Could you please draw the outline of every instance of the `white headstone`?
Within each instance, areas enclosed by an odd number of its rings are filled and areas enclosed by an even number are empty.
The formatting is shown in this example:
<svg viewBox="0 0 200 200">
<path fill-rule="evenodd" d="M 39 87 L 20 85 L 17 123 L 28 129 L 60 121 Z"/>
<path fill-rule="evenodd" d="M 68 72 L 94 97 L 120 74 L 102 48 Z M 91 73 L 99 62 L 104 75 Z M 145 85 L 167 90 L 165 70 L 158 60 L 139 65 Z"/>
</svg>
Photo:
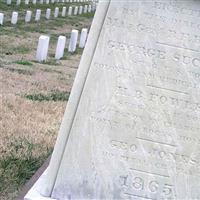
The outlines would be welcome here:
<svg viewBox="0 0 200 200">
<path fill-rule="evenodd" d="M 49 0 L 46 0 L 46 4 L 49 4 Z"/>
<path fill-rule="evenodd" d="M 35 21 L 39 21 L 40 19 L 41 14 L 41 10 L 39 9 L 36 10 Z"/>
<path fill-rule="evenodd" d="M 17 0 L 16 3 L 16 5 L 20 5 L 21 4 L 21 0 Z"/>
<path fill-rule="evenodd" d="M 94 2 L 92 2 L 92 11 L 95 12 L 96 8 L 96 3 Z"/>
<path fill-rule="evenodd" d="M 64 36 L 59 36 L 56 49 L 55 58 L 55 59 L 59 59 L 63 57 L 64 53 L 65 46 L 66 42 L 66 37 Z"/>
<path fill-rule="evenodd" d="M 12 1 L 11 0 L 7 0 L 7 5 L 11 5 Z"/>
<path fill-rule="evenodd" d="M 4 15 L 3 13 L 0 13 L 0 25 L 3 25 Z"/>
<path fill-rule="evenodd" d="M 54 13 L 54 17 L 57 18 L 59 13 L 59 9 L 60 8 L 56 7 Z"/>
<path fill-rule="evenodd" d="M 40 36 L 38 44 L 36 56 L 36 60 L 40 62 L 45 61 L 46 61 L 48 52 L 49 42 L 49 36 L 45 36 L 44 35 Z"/>
<path fill-rule="evenodd" d="M 26 14 L 25 18 L 25 22 L 30 22 L 31 20 L 32 11 L 27 11 Z"/>
<path fill-rule="evenodd" d="M 42 0 L 40 0 L 40 4 L 43 4 L 44 1 Z"/>
<path fill-rule="evenodd" d="M 77 15 L 78 13 L 78 7 L 77 5 L 74 9 L 74 15 Z"/>
<path fill-rule="evenodd" d="M 84 7 L 84 11 L 82 12 L 87 13 L 88 11 L 88 5 L 85 5 Z"/>
<path fill-rule="evenodd" d="M 32 4 L 36 4 L 37 2 L 37 0 L 32 0 Z"/>
<path fill-rule="evenodd" d="M 55 0 L 51 0 L 51 3 L 55 3 Z"/>
<path fill-rule="evenodd" d="M 53 199 L 60 199 L 65 200 L 69 199 L 126 200 L 200 200 L 200 79 L 200 57 L 199 40 L 197 36 L 199 32 L 199 19 L 200 1 L 166 0 L 162 1 L 148 0 L 133 1 L 129 0 L 108 0 L 99 2 L 95 16 L 76 76 L 51 160 L 48 168 L 42 179 L 42 184 L 35 186 L 40 193 Z"/>
<path fill-rule="evenodd" d="M 51 9 L 48 8 L 46 11 L 45 19 L 46 17 L 46 19 L 50 19 L 51 13 Z"/>
<path fill-rule="evenodd" d="M 18 12 L 12 12 L 11 23 L 12 24 L 16 24 L 18 19 Z"/>
<path fill-rule="evenodd" d="M 79 15 L 81 15 L 83 10 L 83 6 L 79 6 Z"/>
<path fill-rule="evenodd" d="M 88 32 L 87 28 L 83 28 L 81 32 L 79 46 L 80 48 L 84 48 L 85 46 L 86 41 Z"/>
<path fill-rule="evenodd" d="M 69 44 L 68 48 L 68 52 L 71 52 L 72 53 L 76 51 L 77 42 L 78 38 L 78 30 L 72 30 Z"/>
<path fill-rule="evenodd" d="M 28 5 L 29 4 L 29 0 L 25 0 L 25 5 Z"/>
<path fill-rule="evenodd" d="M 65 17 L 66 15 L 66 7 L 63 7 L 62 10 L 62 17 Z"/>
<path fill-rule="evenodd" d="M 88 5 L 88 12 L 90 13 L 92 10 L 92 6 L 90 5 Z"/>
<path fill-rule="evenodd" d="M 71 5 L 68 9 L 68 16 L 71 16 L 72 14 L 72 9 Z"/>
</svg>

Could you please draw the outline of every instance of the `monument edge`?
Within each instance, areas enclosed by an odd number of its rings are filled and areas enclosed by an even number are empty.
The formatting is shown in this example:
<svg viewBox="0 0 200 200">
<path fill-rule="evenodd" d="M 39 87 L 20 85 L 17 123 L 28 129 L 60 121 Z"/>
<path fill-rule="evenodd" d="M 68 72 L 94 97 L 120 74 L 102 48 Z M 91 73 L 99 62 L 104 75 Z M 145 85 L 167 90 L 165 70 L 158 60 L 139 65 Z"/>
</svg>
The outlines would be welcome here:
<svg viewBox="0 0 200 200">
<path fill-rule="evenodd" d="M 102 27 L 104 23 L 108 8 L 111 0 L 105 1 L 101 0 L 98 5 L 99 5 L 94 17 L 89 35 L 88 36 L 88 40 L 90 43 L 87 42 L 78 68 L 74 83 L 72 87 L 72 91 L 64 114 L 56 142 L 54 148 L 54 149 L 49 165 L 42 175 L 41 175 L 37 181 L 24 197 L 24 200 L 56 200 L 51 198 L 50 198 L 54 185 L 60 165 L 65 148 L 68 138 L 71 127 L 79 102 L 84 86 L 93 57 Z M 98 19 L 102 20 L 97 23 L 95 23 Z M 51 176 L 48 174 L 51 173 Z"/>
</svg>

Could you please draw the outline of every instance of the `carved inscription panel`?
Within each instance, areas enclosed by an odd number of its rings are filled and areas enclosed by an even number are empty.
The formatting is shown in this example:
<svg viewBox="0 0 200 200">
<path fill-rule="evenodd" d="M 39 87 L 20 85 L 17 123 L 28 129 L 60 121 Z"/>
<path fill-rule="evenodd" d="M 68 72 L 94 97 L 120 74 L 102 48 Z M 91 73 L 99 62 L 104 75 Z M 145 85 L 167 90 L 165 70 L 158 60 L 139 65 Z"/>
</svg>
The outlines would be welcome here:
<svg viewBox="0 0 200 200">
<path fill-rule="evenodd" d="M 175 199 L 200 199 L 200 0 L 167 0 L 163 1 L 149 0 L 131 1 L 111 1 L 100 36 L 90 69 L 73 124 L 53 192 L 52 197 L 59 199 L 150 199 L 154 200 Z"/>
</svg>

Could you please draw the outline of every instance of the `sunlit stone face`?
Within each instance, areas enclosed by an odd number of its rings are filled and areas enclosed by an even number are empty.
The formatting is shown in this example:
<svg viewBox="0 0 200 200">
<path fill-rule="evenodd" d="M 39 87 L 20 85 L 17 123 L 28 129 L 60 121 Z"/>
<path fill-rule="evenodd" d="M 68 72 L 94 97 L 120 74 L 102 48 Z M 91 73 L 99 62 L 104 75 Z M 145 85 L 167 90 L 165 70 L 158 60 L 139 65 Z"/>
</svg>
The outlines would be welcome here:
<svg viewBox="0 0 200 200">
<path fill-rule="evenodd" d="M 53 191 L 52 197 L 56 199 L 175 199 L 200 199 L 200 1 L 194 0 L 187 1 L 175 0 L 156 1 L 152 0 L 131 1 L 116 1 L 112 0 L 109 6 L 88 74 L 72 126 Z"/>
</svg>

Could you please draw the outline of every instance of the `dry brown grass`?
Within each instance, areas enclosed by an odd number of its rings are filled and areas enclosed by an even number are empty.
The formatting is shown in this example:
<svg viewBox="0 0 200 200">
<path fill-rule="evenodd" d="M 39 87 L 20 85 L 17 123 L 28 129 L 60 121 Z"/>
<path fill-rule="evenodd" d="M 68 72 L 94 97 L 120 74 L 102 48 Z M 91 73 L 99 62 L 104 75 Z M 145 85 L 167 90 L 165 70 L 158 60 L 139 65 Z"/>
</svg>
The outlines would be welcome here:
<svg viewBox="0 0 200 200">
<path fill-rule="evenodd" d="M 8 153 L 11 151 L 7 147 L 14 138 L 27 138 L 34 144 L 40 144 L 45 147 L 52 147 L 55 140 L 56 136 L 66 104 L 66 102 L 33 102 L 22 98 L 13 94 L 6 94 L 2 99 L 2 103 L 1 116 L 3 116 L 1 120 L 3 125 L 1 130 L 3 134 L 1 136 L 0 149 L 0 153 Z M 35 153 L 37 157 L 42 153 L 41 149 L 36 149 Z"/>
<path fill-rule="evenodd" d="M 15 28 L 8 28 L 0 35 L 2 48 L 0 52 L 0 199 L 13 199 L 17 194 L 18 190 L 27 178 L 26 173 L 22 175 L 16 175 L 14 169 L 12 172 L 12 163 L 16 158 L 16 162 L 21 162 L 25 158 L 29 165 L 39 167 L 42 161 L 46 158 L 53 147 L 67 102 L 68 101 L 34 101 L 24 96 L 41 94 L 46 95 L 50 94 L 54 91 L 58 91 L 62 93 L 70 92 L 79 62 L 81 55 L 77 54 L 73 55 L 67 55 L 66 58 L 57 62 L 53 61 L 50 65 L 34 62 L 38 39 L 41 33 L 37 32 L 27 32 L 23 35 L 19 35 L 15 34 Z M 80 20 L 80 27 L 74 27 L 69 24 L 56 27 L 51 31 L 47 26 L 48 34 L 56 37 L 62 34 L 66 34 L 70 32 L 72 28 L 77 28 L 88 27 L 91 23 L 91 19 L 81 17 Z M 56 43 L 51 41 L 49 55 L 49 60 L 53 60 Z M 29 65 L 15 64 L 22 59 L 27 63 L 32 63 Z M 19 181 L 17 176 L 25 176 L 22 181 Z M 31 176 L 32 172 L 27 174 Z M 18 171 L 22 170 L 19 167 Z M 13 176 L 9 175 L 10 172 Z"/>
</svg>

